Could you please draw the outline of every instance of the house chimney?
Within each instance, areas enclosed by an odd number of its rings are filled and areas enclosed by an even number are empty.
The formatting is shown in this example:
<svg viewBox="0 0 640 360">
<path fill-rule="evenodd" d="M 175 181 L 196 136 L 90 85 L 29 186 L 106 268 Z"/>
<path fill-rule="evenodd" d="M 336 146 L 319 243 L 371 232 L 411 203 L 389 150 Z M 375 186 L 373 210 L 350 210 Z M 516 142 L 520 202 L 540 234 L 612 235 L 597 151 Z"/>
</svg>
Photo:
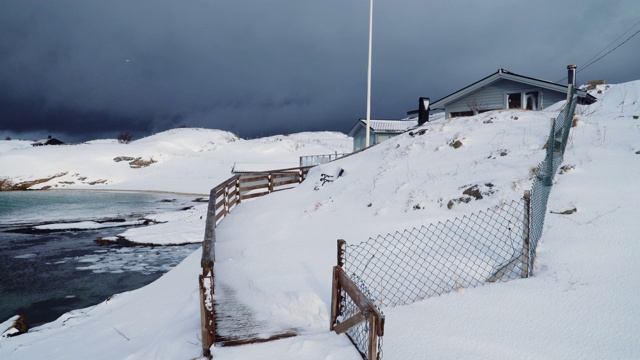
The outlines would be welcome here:
<svg viewBox="0 0 640 360">
<path fill-rule="evenodd" d="M 418 126 L 422 125 L 427 122 L 429 121 L 429 113 L 430 99 L 425 97 L 420 97 L 419 100 L 419 107 L 418 122 Z"/>
<path fill-rule="evenodd" d="M 573 85 L 574 89 L 576 86 L 576 70 L 577 66 L 575 65 L 569 65 L 567 66 L 568 72 L 568 83 L 569 85 Z"/>
</svg>

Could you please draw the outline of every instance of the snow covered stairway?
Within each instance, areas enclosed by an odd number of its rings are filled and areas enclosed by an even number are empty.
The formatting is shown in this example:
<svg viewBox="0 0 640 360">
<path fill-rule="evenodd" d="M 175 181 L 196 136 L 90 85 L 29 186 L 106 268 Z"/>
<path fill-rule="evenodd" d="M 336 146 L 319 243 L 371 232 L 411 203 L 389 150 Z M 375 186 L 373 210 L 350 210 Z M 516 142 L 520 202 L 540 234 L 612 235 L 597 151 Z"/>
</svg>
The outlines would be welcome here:
<svg viewBox="0 0 640 360">
<path fill-rule="evenodd" d="M 216 324 L 215 331 L 216 346 L 234 346 L 271 341 L 295 336 L 299 333 L 299 329 L 289 328 L 283 328 L 263 320 L 257 320 L 250 308 L 243 303 L 236 295 L 235 291 L 229 286 L 220 281 L 215 281 L 215 290 L 214 309 Z"/>
<path fill-rule="evenodd" d="M 242 303 L 233 290 L 215 277 L 214 265 L 215 259 L 216 225 L 234 208 L 243 200 L 265 195 L 277 191 L 289 189 L 291 185 L 301 183 L 312 166 L 295 168 L 264 171 L 259 173 L 237 174 L 213 188 L 210 193 L 202 251 L 201 266 L 203 271 L 199 278 L 201 319 L 202 329 L 202 348 L 204 356 L 211 358 L 210 346 L 234 346 L 275 340 L 294 336 L 298 334 L 298 330 L 293 328 L 282 328 L 264 321 L 257 320 L 249 307 Z"/>
</svg>

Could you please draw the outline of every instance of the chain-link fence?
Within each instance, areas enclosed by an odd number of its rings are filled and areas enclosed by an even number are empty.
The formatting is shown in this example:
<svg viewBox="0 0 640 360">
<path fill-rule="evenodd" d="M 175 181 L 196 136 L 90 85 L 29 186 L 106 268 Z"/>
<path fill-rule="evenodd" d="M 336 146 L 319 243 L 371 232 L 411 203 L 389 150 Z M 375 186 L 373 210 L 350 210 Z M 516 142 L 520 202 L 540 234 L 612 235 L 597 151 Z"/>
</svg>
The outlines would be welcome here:
<svg viewBox="0 0 640 360">
<path fill-rule="evenodd" d="M 558 117 L 554 119 L 546 146 L 546 158 L 537 166 L 531 192 L 530 227 L 530 247 L 529 266 L 532 270 L 535 261 L 537 245 L 541 237 L 544 224 L 548 200 L 555 175 L 563 160 L 565 150 L 568 142 L 570 130 L 573 124 L 574 113 L 577 102 L 576 91 L 572 88 L 569 93 L 567 104 L 560 112 Z"/>
<path fill-rule="evenodd" d="M 372 296 L 371 300 L 380 307 L 400 305 L 407 304 L 433 296 L 490 282 L 504 281 L 522 277 L 524 269 L 522 264 L 525 233 L 523 226 L 525 213 L 525 200 L 519 200 L 506 203 L 498 207 L 452 220 L 373 238 L 358 244 L 348 245 L 345 254 L 345 271 L 351 276 L 359 278 Z"/>
<path fill-rule="evenodd" d="M 357 285 L 363 294 L 378 308 L 406 304 L 463 288 L 473 287 L 490 282 L 506 281 L 531 275 L 535 259 L 537 245 L 542 234 L 547 204 L 554 177 L 562 161 L 573 119 L 576 102 L 575 89 L 569 88 L 567 103 L 553 122 L 546 147 L 547 155 L 537 168 L 531 191 L 527 191 L 522 199 L 504 203 L 497 207 L 451 220 L 369 239 L 362 243 L 339 246 L 338 264 Z M 358 349 L 365 355 L 367 332 L 366 323 L 359 323 L 347 332 Z M 332 325 L 344 321 L 360 310 L 342 296 L 337 314 L 332 320 Z"/>
</svg>

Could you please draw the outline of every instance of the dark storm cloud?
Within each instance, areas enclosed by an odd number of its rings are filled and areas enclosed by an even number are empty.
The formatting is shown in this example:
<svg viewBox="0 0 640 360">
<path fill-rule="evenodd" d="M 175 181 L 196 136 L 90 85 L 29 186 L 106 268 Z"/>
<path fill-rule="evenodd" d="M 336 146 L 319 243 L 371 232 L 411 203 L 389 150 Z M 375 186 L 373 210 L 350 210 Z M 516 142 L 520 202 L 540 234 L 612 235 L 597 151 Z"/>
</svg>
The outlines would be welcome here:
<svg viewBox="0 0 640 360">
<path fill-rule="evenodd" d="M 365 113 L 368 22 L 368 0 L 336 0 L 308 1 L 290 0 L 260 1 L 196 0 L 190 1 L 0 0 L 0 123 L 0 131 L 15 133 L 61 132 L 77 139 L 116 135 L 120 131 L 140 132 L 139 136 L 181 125 L 226 129 L 250 137 L 276 133 L 326 129 L 346 131 Z M 640 6 L 636 1 L 603 2 L 599 1 L 482 1 L 430 2 L 414 0 L 374 0 L 374 30 L 372 112 L 373 118 L 398 118 L 417 106 L 418 96 L 442 97 L 501 68 L 553 81 L 564 78 L 567 63 L 583 63 L 638 21 Z M 640 79 L 639 36 L 578 75 L 581 81 L 598 78 L 612 83 Z"/>
</svg>

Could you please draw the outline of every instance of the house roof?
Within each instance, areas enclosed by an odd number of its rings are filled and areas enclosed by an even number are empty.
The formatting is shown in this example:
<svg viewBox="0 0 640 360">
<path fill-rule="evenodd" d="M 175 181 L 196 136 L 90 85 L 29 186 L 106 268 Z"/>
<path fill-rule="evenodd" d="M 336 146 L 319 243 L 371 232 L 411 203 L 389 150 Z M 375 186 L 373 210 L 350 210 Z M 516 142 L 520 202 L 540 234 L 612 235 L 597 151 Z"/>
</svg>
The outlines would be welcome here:
<svg viewBox="0 0 640 360">
<path fill-rule="evenodd" d="M 444 109 L 445 106 L 458 100 L 484 87 L 494 83 L 500 80 L 509 80 L 559 92 L 563 92 L 566 93 L 568 85 L 562 85 L 548 81 L 525 76 L 513 73 L 501 68 L 496 72 L 480 80 L 436 101 L 431 104 L 431 109 Z M 577 90 L 577 94 L 587 105 L 595 102 L 596 98 L 589 94 L 585 91 Z"/>
<path fill-rule="evenodd" d="M 392 134 L 398 134 L 403 132 L 413 127 L 417 126 L 418 122 L 414 119 L 405 119 L 401 120 L 369 120 L 370 129 L 375 133 Z M 350 132 L 349 131 L 349 136 L 353 136 L 353 135 L 359 126 L 366 127 L 366 119 L 360 119 L 354 126 Z"/>
<path fill-rule="evenodd" d="M 32 143 L 32 146 L 53 145 L 65 144 L 63 142 L 55 138 L 53 138 L 49 137 L 49 138 L 36 141 Z"/>
</svg>

